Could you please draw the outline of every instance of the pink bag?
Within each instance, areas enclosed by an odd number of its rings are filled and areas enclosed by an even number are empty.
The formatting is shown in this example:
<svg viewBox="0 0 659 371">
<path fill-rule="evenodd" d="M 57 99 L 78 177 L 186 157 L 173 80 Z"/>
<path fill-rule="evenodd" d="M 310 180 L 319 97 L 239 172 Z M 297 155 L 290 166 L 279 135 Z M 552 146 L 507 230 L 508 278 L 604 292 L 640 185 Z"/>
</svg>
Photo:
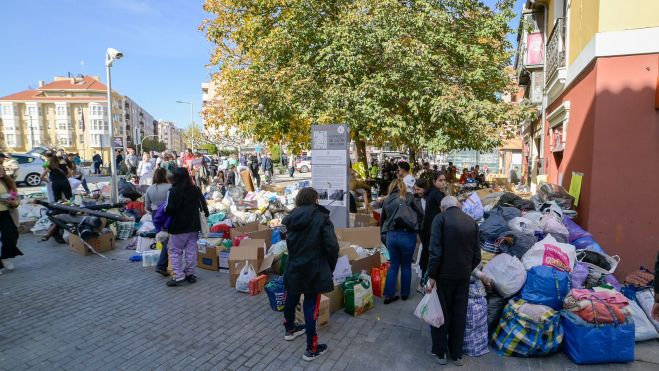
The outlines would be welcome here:
<svg viewBox="0 0 659 371">
<path fill-rule="evenodd" d="M 544 239 L 538 242 L 531 247 L 521 259 L 526 269 L 528 270 L 535 266 L 543 265 L 567 272 L 570 272 L 574 267 L 576 263 L 576 251 L 575 247 L 569 244 L 558 242 L 552 235 L 547 235 Z"/>
</svg>

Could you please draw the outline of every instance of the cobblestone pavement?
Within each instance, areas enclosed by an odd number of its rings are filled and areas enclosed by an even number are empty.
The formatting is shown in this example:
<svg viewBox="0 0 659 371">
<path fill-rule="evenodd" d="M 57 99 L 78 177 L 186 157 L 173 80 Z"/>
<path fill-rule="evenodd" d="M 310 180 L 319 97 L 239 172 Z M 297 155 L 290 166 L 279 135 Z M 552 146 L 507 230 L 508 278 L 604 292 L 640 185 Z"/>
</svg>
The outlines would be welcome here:
<svg viewBox="0 0 659 371">
<path fill-rule="evenodd" d="M 376 308 L 355 319 L 340 311 L 331 316 L 330 325 L 319 332 L 320 340 L 329 344 L 329 352 L 310 364 L 301 359 L 305 344 L 303 336 L 290 343 L 283 340 L 282 314 L 271 311 L 265 294 L 252 297 L 228 288 L 228 274 L 200 270 L 197 284 L 173 288 L 164 286 L 166 279 L 137 263 L 128 262 L 131 251 L 118 249 L 108 254 L 107 260 L 97 256 L 81 256 L 54 242 L 39 243 L 33 235 L 21 235 L 20 247 L 26 255 L 15 259 L 16 270 L 0 274 L 0 370 L 44 369 L 88 370 L 199 369 L 261 369 L 284 370 L 319 369 L 378 370 L 437 369 L 441 367 L 429 353 L 430 331 L 411 314 L 421 295 L 414 296 L 408 301 L 385 306 L 376 297 Z M 465 370 L 552 370 L 577 368 L 564 355 L 558 354 L 542 358 L 526 359 L 501 357 L 491 352 L 486 356 L 466 359 Z M 659 346 L 653 341 L 637 344 L 636 362 L 629 365 L 608 365 L 597 368 L 642 370 L 659 369 Z"/>
</svg>

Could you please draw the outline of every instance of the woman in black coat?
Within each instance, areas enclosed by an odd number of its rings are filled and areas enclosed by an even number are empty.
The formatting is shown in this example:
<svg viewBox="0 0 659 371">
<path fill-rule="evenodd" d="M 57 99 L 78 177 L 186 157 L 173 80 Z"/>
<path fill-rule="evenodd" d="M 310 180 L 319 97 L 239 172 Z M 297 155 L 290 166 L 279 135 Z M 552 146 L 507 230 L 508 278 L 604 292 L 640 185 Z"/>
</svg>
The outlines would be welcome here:
<svg viewBox="0 0 659 371">
<path fill-rule="evenodd" d="M 287 227 L 287 245 L 289 258 L 284 277 L 286 292 L 286 299 L 284 311 L 285 319 L 285 340 L 292 340 L 306 331 L 307 338 L 307 349 L 302 358 L 308 361 L 312 360 L 327 351 L 327 345 L 318 343 L 316 331 L 316 319 L 319 308 L 321 293 L 330 292 L 334 289 L 333 280 L 333 273 L 338 257 L 338 244 L 333 225 L 329 217 L 329 212 L 325 207 L 318 205 L 319 195 L 315 189 L 309 187 L 301 190 L 296 197 L 296 208 L 281 222 Z M 305 319 L 305 326 L 294 323 L 296 307 L 300 300 L 301 294 L 304 294 L 303 310 Z"/>
<path fill-rule="evenodd" d="M 443 173 L 437 172 L 434 174 L 433 185 L 429 189 L 425 197 L 426 202 L 425 211 L 422 227 L 420 234 L 420 239 L 422 244 L 422 248 L 419 263 L 424 278 L 427 270 L 429 255 L 429 248 L 432 222 L 436 215 L 440 214 L 440 207 L 441 201 L 445 196 L 445 192 L 447 184 L 446 176 Z"/>
</svg>

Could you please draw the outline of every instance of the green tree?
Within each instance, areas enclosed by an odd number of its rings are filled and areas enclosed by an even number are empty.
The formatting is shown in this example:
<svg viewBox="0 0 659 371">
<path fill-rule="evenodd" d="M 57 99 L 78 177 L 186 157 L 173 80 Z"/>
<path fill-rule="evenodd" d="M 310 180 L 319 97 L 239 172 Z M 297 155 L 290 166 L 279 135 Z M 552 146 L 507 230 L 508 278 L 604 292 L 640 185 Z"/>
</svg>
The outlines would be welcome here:
<svg viewBox="0 0 659 371">
<path fill-rule="evenodd" d="M 211 143 L 205 143 L 207 144 L 200 145 L 198 148 L 207 150 L 209 155 L 214 155 L 218 153 L 218 150 L 216 145 Z"/>
<path fill-rule="evenodd" d="M 166 144 L 162 142 L 155 138 L 146 138 L 142 143 L 142 151 L 145 152 L 152 151 L 161 152 L 166 150 Z"/>
<path fill-rule="evenodd" d="M 508 66 L 513 50 L 505 35 L 512 31 L 507 24 L 514 16 L 512 9 L 515 0 L 500 0 L 495 10 L 474 0 L 320 0 L 311 2 L 304 0 L 205 0 L 204 9 L 216 16 L 201 25 L 209 40 L 217 44 L 210 63 L 220 67 L 214 77 L 221 89 L 222 99 L 211 104 L 208 113 L 211 122 L 236 126 L 261 141 L 272 142 L 286 141 L 293 150 L 309 147 L 310 124 L 345 123 L 350 125 L 352 137 L 357 143 L 361 161 L 365 161 L 365 143 L 404 145 L 412 155 L 425 146 L 447 150 L 468 148 L 484 150 L 494 147 L 511 134 L 516 122 L 532 113 L 527 107 L 504 102 L 501 96 L 514 90 L 513 72 Z"/>
</svg>

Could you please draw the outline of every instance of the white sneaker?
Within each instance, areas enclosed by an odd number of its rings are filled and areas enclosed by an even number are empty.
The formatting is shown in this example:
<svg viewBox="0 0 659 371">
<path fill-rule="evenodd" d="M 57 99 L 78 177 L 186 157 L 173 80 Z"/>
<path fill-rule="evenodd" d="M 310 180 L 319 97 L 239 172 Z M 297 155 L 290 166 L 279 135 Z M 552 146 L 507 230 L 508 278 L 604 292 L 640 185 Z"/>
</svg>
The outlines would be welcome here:
<svg viewBox="0 0 659 371">
<path fill-rule="evenodd" d="M 13 270 L 15 268 L 12 262 L 8 259 L 1 259 L 2 263 L 5 269 L 9 270 Z"/>
</svg>

